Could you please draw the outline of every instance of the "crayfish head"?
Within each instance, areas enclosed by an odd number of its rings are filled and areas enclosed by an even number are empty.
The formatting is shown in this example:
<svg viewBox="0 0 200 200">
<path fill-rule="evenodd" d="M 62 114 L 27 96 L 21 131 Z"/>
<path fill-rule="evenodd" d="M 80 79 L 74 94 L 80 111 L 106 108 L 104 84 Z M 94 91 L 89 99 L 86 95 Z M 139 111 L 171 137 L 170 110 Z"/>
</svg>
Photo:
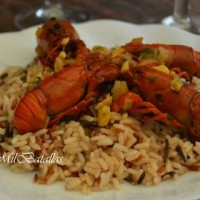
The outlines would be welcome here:
<svg viewBox="0 0 200 200">
<path fill-rule="evenodd" d="M 67 37 L 72 40 L 80 39 L 78 34 L 74 28 L 70 23 L 65 20 L 58 20 L 54 18 L 51 20 L 50 20 L 43 24 L 43 26 L 39 28 L 38 29 L 36 33 L 37 39 L 43 41 L 49 42 L 49 45 L 55 41 L 57 38 L 60 42 L 60 38 L 67 38 Z"/>
<path fill-rule="evenodd" d="M 59 54 L 62 51 L 66 48 L 66 45 L 73 41 L 72 43 L 80 38 L 78 34 L 72 25 L 68 22 L 64 20 L 60 20 L 54 19 L 50 20 L 43 25 L 43 26 L 38 28 L 36 32 L 37 40 L 36 52 L 40 61 L 46 66 L 53 67 L 55 59 Z"/>
</svg>

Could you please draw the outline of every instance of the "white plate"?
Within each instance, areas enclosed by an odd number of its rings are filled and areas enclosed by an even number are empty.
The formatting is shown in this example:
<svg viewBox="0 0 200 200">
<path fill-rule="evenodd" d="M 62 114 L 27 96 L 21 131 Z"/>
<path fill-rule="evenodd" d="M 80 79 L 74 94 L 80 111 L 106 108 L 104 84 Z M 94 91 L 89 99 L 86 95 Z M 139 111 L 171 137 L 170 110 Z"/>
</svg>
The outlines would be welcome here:
<svg viewBox="0 0 200 200">
<path fill-rule="evenodd" d="M 85 196 L 77 192 L 65 191 L 63 182 L 57 183 L 49 186 L 45 185 L 38 185 L 33 183 L 33 173 L 15 174 L 8 169 L 0 168 L 0 200 L 58 200 L 67 200 L 65 199 L 73 200 L 77 199 L 82 200 L 88 199 L 103 200 L 127 200 L 131 199 L 142 200 L 171 200 L 191 200 L 200 199 L 200 173 L 188 173 L 176 181 L 166 181 L 158 185 L 150 187 L 140 186 L 134 186 L 124 183 L 120 191 L 112 190 L 101 192 L 95 192 L 88 196 Z M 135 25 L 128 23 L 112 20 L 98 20 L 74 25 L 81 37 L 89 47 L 96 44 L 108 46 L 120 45 L 130 41 L 133 37 L 144 37 L 144 42 L 153 43 L 168 43 L 189 45 L 197 50 L 200 50 L 200 36 L 195 35 L 178 29 L 165 27 L 160 25 Z M 36 44 L 36 39 L 34 33 L 37 27 L 33 27 L 19 32 L 0 34 L 0 70 L 2 71 L 6 66 L 13 65 L 25 66 L 32 60 L 35 55 L 34 49 Z"/>
</svg>

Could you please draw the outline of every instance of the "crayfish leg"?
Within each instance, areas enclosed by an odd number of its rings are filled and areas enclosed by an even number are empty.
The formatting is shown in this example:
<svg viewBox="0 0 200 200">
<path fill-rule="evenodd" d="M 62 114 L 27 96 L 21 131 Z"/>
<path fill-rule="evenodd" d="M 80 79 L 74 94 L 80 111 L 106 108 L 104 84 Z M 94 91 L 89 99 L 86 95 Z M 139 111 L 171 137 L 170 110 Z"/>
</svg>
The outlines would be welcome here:
<svg viewBox="0 0 200 200">
<path fill-rule="evenodd" d="M 179 68 L 171 68 L 170 70 L 175 72 L 180 78 L 184 78 L 185 80 L 190 81 L 191 79 L 190 75 L 187 73 L 189 72 L 183 71 Z"/>
<path fill-rule="evenodd" d="M 137 114 L 148 115 L 148 117 L 145 116 L 145 117 L 141 120 L 145 122 L 152 121 L 160 121 L 168 125 L 172 125 L 178 127 L 180 126 L 180 123 L 174 119 L 170 118 L 168 114 L 167 113 L 163 113 L 156 108 L 152 103 L 143 101 L 141 97 L 138 95 L 132 92 L 127 92 L 129 93 L 126 93 L 117 98 L 117 100 L 112 104 L 111 109 L 116 112 L 118 112 L 122 110 L 124 111 L 128 111 L 131 114 Z"/>
<path fill-rule="evenodd" d="M 79 103 L 72 107 L 58 114 L 53 118 L 50 120 L 48 126 L 49 128 L 54 126 L 55 125 L 59 122 L 62 121 L 60 120 L 67 116 L 77 116 L 79 115 L 81 111 L 85 110 L 90 103 L 91 105 L 91 102 L 95 99 L 92 97 L 90 98 L 88 98 L 79 102 Z"/>
</svg>

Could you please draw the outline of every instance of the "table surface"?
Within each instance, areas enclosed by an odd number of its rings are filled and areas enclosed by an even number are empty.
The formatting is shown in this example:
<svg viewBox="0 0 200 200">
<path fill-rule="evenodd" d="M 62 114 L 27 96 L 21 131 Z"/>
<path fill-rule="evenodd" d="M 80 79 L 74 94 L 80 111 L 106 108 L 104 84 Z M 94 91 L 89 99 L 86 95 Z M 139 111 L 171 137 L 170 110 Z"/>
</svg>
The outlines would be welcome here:
<svg viewBox="0 0 200 200">
<path fill-rule="evenodd" d="M 117 19 L 139 24 L 159 23 L 165 17 L 173 13 L 173 0 L 60 0 L 60 2 L 66 3 L 66 2 L 70 4 L 79 8 L 90 16 L 90 20 L 95 19 Z M 16 26 L 14 22 L 15 16 L 21 12 L 32 8 L 36 8 L 44 4 L 44 0 L 0 0 L 0 20 L 1 18 L 0 27 L 0 32 L 7 32 L 19 30 Z M 200 16 L 200 0 L 190 0 L 189 14 L 193 16 Z"/>
</svg>

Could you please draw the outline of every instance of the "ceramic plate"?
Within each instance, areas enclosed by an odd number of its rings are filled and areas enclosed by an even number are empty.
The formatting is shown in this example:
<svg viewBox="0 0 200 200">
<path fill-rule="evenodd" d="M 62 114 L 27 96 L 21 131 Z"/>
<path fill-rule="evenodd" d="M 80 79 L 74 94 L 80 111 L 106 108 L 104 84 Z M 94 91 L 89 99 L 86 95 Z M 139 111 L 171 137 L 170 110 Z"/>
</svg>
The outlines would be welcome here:
<svg viewBox="0 0 200 200">
<path fill-rule="evenodd" d="M 105 200 L 127 200 L 131 199 L 142 200 L 168 200 L 172 199 L 181 200 L 191 200 L 200 199 L 200 173 L 188 173 L 182 176 L 179 180 L 173 181 L 165 181 L 158 185 L 150 187 L 142 186 L 135 186 L 125 183 L 124 183 L 119 191 L 112 190 L 101 192 L 94 192 L 88 196 L 83 195 L 78 192 L 65 191 L 63 183 L 57 183 L 50 185 L 38 185 L 33 183 L 34 173 L 29 173 L 15 174 L 9 169 L 0 167 L 0 200 L 51 200 L 64 200 L 68 199 L 73 200 L 77 199 L 82 200 L 86 199 Z M 101 45 L 110 46 L 120 45 L 130 41 L 133 37 L 144 37 L 144 42 L 151 43 L 182 44 L 191 46 L 197 50 L 200 50 L 200 36 L 195 35 L 178 29 L 166 27 L 159 25 L 136 25 L 124 22 L 112 20 L 98 20 L 74 25 L 80 36 L 85 42 L 90 47 L 97 44 Z M 34 58 L 35 54 L 34 49 L 36 45 L 35 31 L 37 27 L 33 27 L 19 32 L 0 34 L 0 71 L 4 70 L 6 66 L 14 65 L 21 66 L 25 66 Z"/>
</svg>

